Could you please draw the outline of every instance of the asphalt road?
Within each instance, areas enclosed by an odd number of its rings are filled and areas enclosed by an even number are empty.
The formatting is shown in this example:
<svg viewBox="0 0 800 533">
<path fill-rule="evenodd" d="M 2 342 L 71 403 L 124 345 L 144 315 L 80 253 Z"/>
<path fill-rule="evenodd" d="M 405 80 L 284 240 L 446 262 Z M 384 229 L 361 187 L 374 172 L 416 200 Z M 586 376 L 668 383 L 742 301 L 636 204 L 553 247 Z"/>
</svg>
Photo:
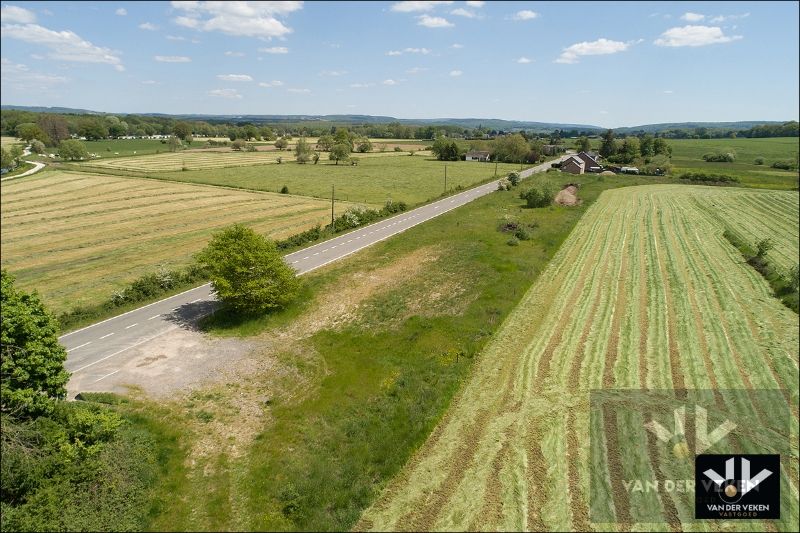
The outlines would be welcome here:
<svg viewBox="0 0 800 533">
<path fill-rule="evenodd" d="M 65 367 L 73 374 L 81 373 L 81 379 L 92 382 L 101 380 L 116 372 L 109 373 L 110 364 L 116 357 L 120 369 L 131 349 L 179 327 L 185 327 L 204 315 L 209 314 L 217 304 L 211 285 L 207 284 L 63 335 L 58 339 L 67 350 L 68 355 Z M 493 181 L 383 220 L 285 256 L 285 260 L 302 275 L 390 237 L 496 190 L 497 182 Z M 549 168 L 551 161 L 520 172 L 522 178 Z"/>
</svg>

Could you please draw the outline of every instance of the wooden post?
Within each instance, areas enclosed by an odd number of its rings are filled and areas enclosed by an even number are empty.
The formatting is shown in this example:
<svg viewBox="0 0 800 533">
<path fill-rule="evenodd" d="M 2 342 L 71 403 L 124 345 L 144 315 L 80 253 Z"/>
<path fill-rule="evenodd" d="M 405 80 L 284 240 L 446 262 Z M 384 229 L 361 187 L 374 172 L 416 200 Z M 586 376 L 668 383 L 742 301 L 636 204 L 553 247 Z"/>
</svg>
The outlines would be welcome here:
<svg viewBox="0 0 800 533">
<path fill-rule="evenodd" d="M 444 170 L 444 191 L 446 194 L 447 190 L 447 166 L 445 163 Z"/>
<path fill-rule="evenodd" d="M 335 184 L 332 184 L 331 205 L 331 227 L 333 230 L 334 224 L 334 208 L 335 188 Z"/>
</svg>

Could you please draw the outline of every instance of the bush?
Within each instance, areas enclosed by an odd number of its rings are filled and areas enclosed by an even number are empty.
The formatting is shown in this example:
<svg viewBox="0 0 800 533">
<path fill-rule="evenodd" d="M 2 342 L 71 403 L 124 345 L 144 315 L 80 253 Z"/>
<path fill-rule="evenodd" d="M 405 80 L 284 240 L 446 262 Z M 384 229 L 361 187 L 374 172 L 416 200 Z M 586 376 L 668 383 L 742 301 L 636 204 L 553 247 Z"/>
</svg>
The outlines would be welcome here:
<svg viewBox="0 0 800 533">
<path fill-rule="evenodd" d="M 502 179 L 498 181 L 498 186 L 497 190 L 500 191 L 506 191 L 511 190 L 512 186 L 511 182 L 507 179 Z"/>
<path fill-rule="evenodd" d="M 797 170 L 797 166 L 796 162 L 787 160 L 780 160 L 774 162 L 771 166 L 772 168 L 786 170 Z"/>
<path fill-rule="evenodd" d="M 401 147 L 399 146 L 395 146 L 394 149 L 395 152 L 401 152 L 403 151 Z"/>
<path fill-rule="evenodd" d="M 284 185 L 280 190 L 280 193 L 283 194 L 288 194 L 289 192 L 288 186 Z"/>
<path fill-rule="evenodd" d="M 508 176 L 508 180 L 512 186 L 516 187 L 519 183 L 521 178 L 520 177 L 519 173 L 515 172 L 511 172 Z"/>
<path fill-rule="evenodd" d="M 31 150 L 32 152 L 37 154 L 41 154 L 45 153 L 46 148 L 43 142 L 40 141 L 36 139 L 33 139 L 30 144 Z"/>
<path fill-rule="evenodd" d="M 522 241 L 526 241 L 531 239 L 531 235 L 524 227 L 520 227 L 515 231 L 514 235 L 518 240 Z"/>
<path fill-rule="evenodd" d="M 701 173 L 695 172 L 688 172 L 679 176 L 679 179 L 694 182 L 702 182 L 708 184 L 738 183 L 739 179 L 735 177 L 726 175 Z"/>
<path fill-rule="evenodd" d="M 754 160 L 754 164 L 757 165 L 763 165 L 765 162 L 765 158 L 763 157 L 756 157 Z"/>
<path fill-rule="evenodd" d="M 519 244 L 519 239 L 515 237 L 511 237 L 506 243 L 507 245 L 512 246 L 518 246 Z"/>
<path fill-rule="evenodd" d="M 526 191 L 520 192 L 520 198 L 526 200 L 526 206 L 530 208 L 539 208 L 548 206 L 552 203 L 554 196 L 551 190 L 545 186 L 540 187 L 542 188 L 532 188 Z"/>
<path fill-rule="evenodd" d="M 725 153 L 708 153 L 703 155 L 703 159 L 707 162 L 734 162 L 735 158 L 735 153 L 731 152 Z"/>
</svg>

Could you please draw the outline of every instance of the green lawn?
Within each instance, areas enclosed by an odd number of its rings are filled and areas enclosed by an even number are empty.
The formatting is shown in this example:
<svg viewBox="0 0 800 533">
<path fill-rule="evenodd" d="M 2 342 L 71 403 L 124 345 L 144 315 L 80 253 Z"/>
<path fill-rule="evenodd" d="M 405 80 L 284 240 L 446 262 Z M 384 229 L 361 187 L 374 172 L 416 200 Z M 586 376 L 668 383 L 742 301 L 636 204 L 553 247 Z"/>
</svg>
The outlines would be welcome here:
<svg viewBox="0 0 800 533">
<path fill-rule="evenodd" d="M 493 177 L 496 168 L 493 164 L 476 162 L 441 162 L 425 156 L 387 156 L 383 157 L 362 157 L 357 167 L 342 163 L 337 165 L 322 159 L 317 165 L 309 164 L 302 165 L 292 162 L 280 164 L 206 170 L 151 173 L 150 177 L 195 183 L 199 183 L 277 192 L 286 184 L 291 194 L 330 198 L 332 185 L 336 186 L 336 197 L 341 200 L 374 204 L 382 204 L 388 200 L 403 201 L 411 205 L 418 204 L 439 196 L 444 190 L 445 164 L 447 168 L 447 189 L 461 185 L 466 187 Z M 497 172 L 501 176 L 521 167 L 511 164 L 499 164 Z"/>
<path fill-rule="evenodd" d="M 113 140 L 89 141 L 83 141 L 89 153 L 96 153 L 103 159 L 107 158 L 160 153 L 169 152 L 168 145 L 156 139 L 117 139 Z M 194 142 L 192 146 L 198 147 L 202 145 L 204 141 Z"/>
<path fill-rule="evenodd" d="M 700 172 L 730 175 L 739 179 L 742 186 L 757 188 L 788 189 L 798 189 L 798 172 L 774 169 L 770 165 L 777 160 L 794 160 L 800 146 L 798 138 L 725 138 L 723 139 L 669 139 L 668 144 L 673 147 L 672 161 L 674 177 L 687 172 Z M 703 160 L 704 153 L 735 152 L 736 160 L 732 163 L 707 162 Z M 762 156 L 765 160 L 764 165 L 755 165 L 754 159 Z M 592 140 L 593 149 L 599 149 L 600 139 Z"/>
<path fill-rule="evenodd" d="M 798 152 L 798 138 L 760 138 L 754 139 L 738 138 L 736 139 L 691 139 L 669 140 L 670 144 L 673 148 L 673 174 L 677 175 L 689 171 L 725 174 L 739 178 L 742 184 L 749 187 L 790 189 L 798 187 L 798 172 L 770 168 L 772 163 L 779 160 L 793 160 Z M 735 162 L 729 163 L 705 162 L 702 157 L 705 153 L 732 152 L 736 154 Z M 758 157 L 766 159 L 763 165 L 755 165 L 754 160 Z"/>
<path fill-rule="evenodd" d="M 278 358 L 275 364 L 264 363 L 269 372 L 193 393 L 189 401 L 175 407 L 175 416 L 185 421 L 189 449 L 194 446 L 189 435 L 205 438 L 209 431 L 219 431 L 219 445 L 201 447 L 216 452 L 193 460 L 188 482 L 173 481 L 178 490 L 168 496 L 161 513 L 149 527 L 158 530 L 347 530 L 426 438 L 473 367 L 474 358 L 550 260 L 590 204 L 606 188 L 657 181 L 638 177 L 585 177 L 579 196 L 586 201 L 580 207 L 523 208 L 517 190 L 489 195 L 304 277 L 305 292 L 297 304 L 278 314 L 245 322 L 210 321 L 205 326 L 220 335 L 246 335 L 262 358 L 271 353 Z M 236 445 L 243 455 L 235 458 L 223 452 L 232 434 L 240 433 L 244 420 L 229 406 L 242 404 L 248 396 L 256 399 L 264 414 L 250 446 Z M 509 246 L 510 233 L 498 231 L 500 224 L 512 219 L 526 225 L 536 223 L 532 240 Z M 561 183 L 563 175 L 539 175 L 534 180 Z"/>
</svg>

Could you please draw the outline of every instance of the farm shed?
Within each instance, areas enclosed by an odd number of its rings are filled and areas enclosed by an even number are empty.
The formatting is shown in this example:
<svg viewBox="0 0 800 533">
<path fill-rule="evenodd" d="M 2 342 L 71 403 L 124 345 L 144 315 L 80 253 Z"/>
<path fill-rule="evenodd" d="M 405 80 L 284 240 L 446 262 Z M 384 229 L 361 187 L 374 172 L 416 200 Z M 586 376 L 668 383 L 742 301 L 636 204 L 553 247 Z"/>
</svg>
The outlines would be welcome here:
<svg viewBox="0 0 800 533">
<path fill-rule="evenodd" d="M 483 162 L 489 161 L 490 157 L 490 151 L 470 151 L 465 154 L 465 160 L 468 161 L 485 161 Z"/>
<path fill-rule="evenodd" d="M 574 174 L 583 174 L 585 170 L 585 164 L 583 160 L 576 156 L 572 156 L 564 161 L 560 167 L 562 171 Z"/>
</svg>

